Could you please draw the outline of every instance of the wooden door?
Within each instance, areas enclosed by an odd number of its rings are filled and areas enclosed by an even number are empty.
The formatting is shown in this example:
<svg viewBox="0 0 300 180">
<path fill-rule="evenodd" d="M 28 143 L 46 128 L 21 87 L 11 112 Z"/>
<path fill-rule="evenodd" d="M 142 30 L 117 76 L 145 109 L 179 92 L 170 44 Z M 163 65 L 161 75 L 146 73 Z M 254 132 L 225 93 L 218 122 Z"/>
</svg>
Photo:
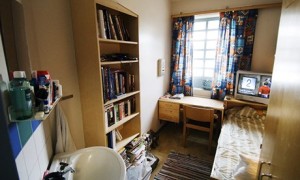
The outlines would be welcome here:
<svg viewBox="0 0 300 180">
<path fill-rule="evenodd" d="M 268 170 L 267 165 L 263 165 L 262 173 L 268 173 L 272 174 L 273 179 L 300 179 L 300 167 L 299 169 L 300 158 L 300 77 L 300 0 L 283 0 L 277 45 L 274 67 L 273 72 L 272 87 L 265 128 L 262 150 L 260 160 L 272 162 Z M 261 179 L 268 179 L 267 176 Z"/>
</svg>

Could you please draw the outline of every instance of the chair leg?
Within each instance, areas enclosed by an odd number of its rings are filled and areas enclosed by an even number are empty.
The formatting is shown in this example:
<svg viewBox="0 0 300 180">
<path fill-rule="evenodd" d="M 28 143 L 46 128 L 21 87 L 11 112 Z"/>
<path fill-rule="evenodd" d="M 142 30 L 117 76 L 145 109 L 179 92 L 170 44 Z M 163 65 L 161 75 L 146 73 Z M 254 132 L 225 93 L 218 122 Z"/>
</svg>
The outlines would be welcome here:
<svg viewBox="0 0 300 180">
<path fill-rule="evenodd" d="M 213 135 L 213 131 L 209 133 L 209 144 L 208 149 L 209 153 L 211 153 L 212 141 Z"/>
<path fill-rule="evenodd" d="M 187 133 L 186 130 L 187 132 L 186 126 L 184 123 L 183 130 L 183 146 L 186 147 L 186 137 Z"/>
</svg>

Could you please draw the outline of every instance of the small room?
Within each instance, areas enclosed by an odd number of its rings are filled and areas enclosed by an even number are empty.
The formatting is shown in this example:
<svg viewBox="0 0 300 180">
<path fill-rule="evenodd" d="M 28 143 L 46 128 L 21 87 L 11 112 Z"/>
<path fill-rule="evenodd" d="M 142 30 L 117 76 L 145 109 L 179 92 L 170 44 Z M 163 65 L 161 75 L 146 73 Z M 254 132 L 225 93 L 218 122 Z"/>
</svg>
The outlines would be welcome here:
<svg viewBox="0 0 300 180">
<path fill-rule="evenodd" d="M 300 158 L 292 154 L 298 151 L 297 140 L 300 121 L 297 108 L 300 104 L 298 97 L 299 91 L 299 42 L 297 18 L 299 18 L 300 1 L 274 0 L 254 1 L 238 0 L 227 1 L 171 0 L 134 1 L 116 0 L 35 0 L 27 1 L 3 0 L 0 4 L 1 41 L 0 45 L 1 103 L 1 151 L 5 156 L 1 162 L 0 175 L 6 179 L 42 179 L 52 172 L 71 179 L 114 179 L 109 176 L 96 175 L 90 172 L 89 176 L 81 176 L 83 171 L 80 166 L 87 162 L 88 157 L 80 159 L 80 163 L 59 163 L 66 160 L 67 155 L 54 156 L 61 153 L 71 153 L 75 155 L 92 152 L 91 147 L 97 147 L 96 152 L 111 153 L 112 157 L 105 160 L 107 166 L 103 170 L 113 164 L 113 157 L 122 158 L 121 169 L 119 173 L 105 173 L 119 175 L 118 179 L 166 179 L 170 178 L 185 179 L 190 175 L 192 179 L 266 179 L 274 177 L 285 179 L 293 179 L 299 176 L 299 172 L 290 166 L 297 163 Z M 25 73 L 28 82 L 42 74 L 43 81 L 54 83 L 56 88 L 50 93 L 45 86 L 34 89 L 34 98 L 30 102 L 39 103 L 39 113 L 29 111 L 30 117 L 17 119 L 9 101 L 8 87 L 14 76 L 23 78 Z M 243 62 L 232 67 L 221 58 L 226 57 L 237 61 L 237 52 L 244 48 L 236 49 L 234 55 L 230 53 L 239 43 L 221 49 L 220 24 L 226 22 L 221 19 L 239 16 L 237 23 L 241 23 L 240 18 L 248 17 L 250 11 L 254 14 L 244 27 L 248 31 L 236 32 L 246 36 L 242 44 L 246 44 L 249 49 L 245 50 L 248 56 L 238 62 Z M 196 108 L 191 113 L 193 117 L 205 117 L 196 113 L 210 109 L 210 130 L 214 127 L 210 142 L 208 134 L 193 130 L 187 131 L 189 136 L 185 138 L 185 122 L 189 121 L 188 108 Z M 242 78 L 257 81 L 250 89 L 258 94 L 258 84 L 263 86 L 263 81 L 270 80 L 271 90 L 266 98 L 253 99 L 254 95 L 242 88 Z M 138 163 L 127 165 L 129 147 L 142 140 L 142 158 Z M 179 164 L 195 161 L 197 173 L 180 172 L 171 167 L 173 161 Z M 35 92 L 46 92 L 54 103 L 46 102 L 42 95 Z M 223 29 L 223 37 L 228 36 L 226 29 L 232 28 L 227 24 Z M 190 28 L 181 35 L 181 26 Z M 188 44 L 191 37 L 193 46 L 180 47 Z M 236 97 L 237 92 L 242 92 L 243 97 Z M 248 70 L 240 73 L 238 78 L 237 70 Z M 15 75 L 13 71 L 25 71 Z M 226 76 L 226 83 L 220 80 Z M 247 124 L 238 124 L 245 120 Z M 184 72 L 188 77 L 181 77 Z M 236 70 L 229 72 L 230 67 Z M 284 154 L 285 158 L 278 154 Z"/>
</svg>

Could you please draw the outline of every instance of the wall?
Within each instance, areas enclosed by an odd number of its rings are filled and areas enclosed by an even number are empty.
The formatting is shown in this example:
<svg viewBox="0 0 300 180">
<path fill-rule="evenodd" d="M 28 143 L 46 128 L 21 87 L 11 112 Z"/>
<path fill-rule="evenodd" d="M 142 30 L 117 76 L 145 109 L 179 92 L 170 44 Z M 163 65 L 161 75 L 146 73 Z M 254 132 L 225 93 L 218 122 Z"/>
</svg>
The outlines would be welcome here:
<svg viewBox="0 0 300 180">
<path fill-rule="evenodd" d="M 272 72 L 274 62 L 274 58 L 278 31 L 280 14 L 281 12 L 280 8 L 270 8 L 266 9 L 260 9 L 256 29 L 254 46 L 252 64 L 252 71 L 265 72 Z M 249 6 L 259 4 L 278 3 L 282 0 L 264 0 L 263 2 L 260 0 L 232 0 L 228 1 L 220 0 L 205 1 L 191 0 L 173 0 L 172 7 L 172 15 L 183 13 L 201 12 L 202 11 L 221 9 L 238 7 Z"/>
<path fill-rule="evenodd" d="M 72 31 L 70 7 L 69 1 L 51 0 L 41 1 L 33 0 L 31 1 L 18 1 L 15 5 L 15 9 L 20 10 L 18 16 L 19 24 L 22 28 L 18 28 L 20 34 L 24 34 L 21 46 L 28 48 L 27 56 L 31 60 L 25 64 L 32 70 L 49 70 L 52 79 L 58 79 L 63 86 L 63 95 L 73 94 L 74 98 L 68 100 L 60 103 L 68 119 L 69 127 L 77 148 L 81 148 L 85 147 L 82 125 L 81 110 L 78 82 Z M 38 121 L 28 121 L 20 123 L 12 123 L 9 125 L 10 133 L 10 141 L 11 141 L 18 172 L 20 179 L 41 179 L 43 173 L 46 169 L 55 148 L 56 134 L 55 110 L 48 119 L 42 122 Z"/>
<path fill-rule="evenodd" d="M 140 71 L 141 107 L 141 123 L 142 133 L 152 129 L 156 131 L 160 126 L 160 124 L 157 118 L 158 108 L 157 100 L 167 91 L 169 85 L 170 63 L 171 39 L 171 27 L 170 4 L 169 0 L 154 0 L 150 1 L 146 0 L 134 0 L 130 1 L 124 0 L 118 0 L 119 3 L 130 9 L 139 15 L 139 36 L 140 48 L 139 46 L 140 54 Z M 165 59 L 166 69 L 165 75 L 160 77 L 157 76 L 157 60 L 161 58 Z"/>
</svg>

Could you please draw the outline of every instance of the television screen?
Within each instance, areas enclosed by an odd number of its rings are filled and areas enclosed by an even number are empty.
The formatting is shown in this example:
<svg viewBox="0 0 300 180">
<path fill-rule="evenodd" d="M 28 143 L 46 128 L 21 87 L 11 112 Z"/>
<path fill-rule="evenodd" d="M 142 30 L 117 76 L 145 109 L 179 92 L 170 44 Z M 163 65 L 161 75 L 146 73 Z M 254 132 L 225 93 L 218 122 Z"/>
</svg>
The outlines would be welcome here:
<svg viewBox="0 0 300 180">
<path fill-rule="evenodd" d="M 248 71 L 238 71 L 236 77 L 235 92 L 234 96 L 237 100 L 238 99 L 257 102 L 261 103 L 268 104 L 268 100 L 270 95 L 271 89 L 271 84 L 272 76 L 271 74 L 254 72 Z"/>
<path fill-rule="evenodd" d="M 241 86 L 242 88 L 247 89 L 254 90 L 256 85 L 256 78 L 248 77 L 243 77 L 242 79 Z"/>
</svg>

